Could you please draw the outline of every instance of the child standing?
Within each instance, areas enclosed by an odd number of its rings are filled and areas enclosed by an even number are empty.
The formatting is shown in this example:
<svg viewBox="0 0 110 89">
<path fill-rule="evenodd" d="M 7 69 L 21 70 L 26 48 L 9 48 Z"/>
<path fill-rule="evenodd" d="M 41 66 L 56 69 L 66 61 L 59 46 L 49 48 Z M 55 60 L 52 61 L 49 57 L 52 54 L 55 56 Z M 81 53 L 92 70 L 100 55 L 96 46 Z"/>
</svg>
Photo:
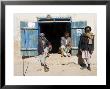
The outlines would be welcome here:
<svg viewBox="0 0 110 89">
<path fill-rule="evenodd" d="M 85 66 L 84 65 L 81 69 L 87 68 L 87 69 L 91 71 L 91 63 L 90 62 L 91 56 L 93 52 L 94 48 L 94 36 L 92 32 L 91 33 L 91 28 L 92 27 L 89 26 L 85 27 L 84 31 L 85 29 L 85 33 L 83 33 L 80 37 L 79 45 L 79 49 L 82 54 L 82 58 L 84 62 Z"/>
</svg>

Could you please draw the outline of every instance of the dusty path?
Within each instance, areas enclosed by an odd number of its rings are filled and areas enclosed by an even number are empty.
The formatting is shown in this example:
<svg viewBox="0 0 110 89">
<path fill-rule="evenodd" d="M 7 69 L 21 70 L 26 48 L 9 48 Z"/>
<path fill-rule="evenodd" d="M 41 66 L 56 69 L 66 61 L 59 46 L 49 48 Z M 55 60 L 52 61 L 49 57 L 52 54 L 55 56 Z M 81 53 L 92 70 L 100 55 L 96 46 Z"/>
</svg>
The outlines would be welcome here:
<svg viewBox="0 0 110 89">
<path fill-rule="evenodd" d="M 46 61 L 50 69 L 49 72 L 44 72 L 44 71 L 43 67 L 41 67 L 38 57 L 34 57 L 28 58 L 24 60 L 24 72 L 26 76 L 38 76 L 36 75 L 41 76 L 96 76 L 97 74 L 96 62 L 92 62 L 92 71 L 88 71 L 87 69 L 81 70 L 79 65 L 77 63 L 77 58 L 76 56 L 66 57 L 61 57 L 60 54 L 51 54 L 49 58 L 46 60 L 48 61 Z M 23 74 L 23 60 L 20 58 L 19 60 L 13 61 L 15 62 L 14 65 L 14 69 L 15 73 L 13 74 L 20 76 L 24 75 Z"/>
</svg>

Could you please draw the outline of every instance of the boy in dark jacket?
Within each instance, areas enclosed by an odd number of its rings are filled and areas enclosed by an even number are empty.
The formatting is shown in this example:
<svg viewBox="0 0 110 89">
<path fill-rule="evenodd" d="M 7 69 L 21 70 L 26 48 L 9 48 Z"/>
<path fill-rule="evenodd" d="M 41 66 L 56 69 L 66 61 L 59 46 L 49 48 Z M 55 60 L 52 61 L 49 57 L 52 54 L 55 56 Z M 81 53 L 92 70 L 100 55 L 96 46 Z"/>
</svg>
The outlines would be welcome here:
<svg viewBox="0 0 110 89">
<path fill-rule="evenodd" d="M 86 68 L 91 71 L 90 61 L 92 53 L 93 53 L 94 47 L 94 36 L 92 32 L 91 33 L 91 28 L 92 27 L 89 26 L 85 27 L 84 31 L 85 29 L 85 33 L 84 33 L 80 36 L 79 47 L 79 51 L 81 52 L 82 58 L 84 61 L 85 66 L 82 67 L 82 69 Z M 86 66 L 86 64 L 87 64 L 87 65 Z"/>
</svg>

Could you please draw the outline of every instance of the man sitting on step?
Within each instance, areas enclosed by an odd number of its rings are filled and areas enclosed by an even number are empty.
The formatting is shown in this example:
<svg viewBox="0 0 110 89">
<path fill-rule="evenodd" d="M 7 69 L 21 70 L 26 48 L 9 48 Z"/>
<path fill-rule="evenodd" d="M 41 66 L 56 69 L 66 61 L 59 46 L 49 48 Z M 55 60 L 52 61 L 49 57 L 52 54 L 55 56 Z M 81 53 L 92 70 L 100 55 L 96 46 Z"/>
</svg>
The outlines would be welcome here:
<svg viewBox="0 0 110 89">
<path fill-rule="evenodd" d="M 70 57 L 70 53 L 69 53 L 71 49 L 71 38 L 69 37 L 69 33 L 67 32 L 66 31 L 64 37 L 61 37 L 61 49 L 60 47 L 61 53 L 61 57 L 64 57 L 62 56 L 66 57 L 66 56 Z"/>
</svg>

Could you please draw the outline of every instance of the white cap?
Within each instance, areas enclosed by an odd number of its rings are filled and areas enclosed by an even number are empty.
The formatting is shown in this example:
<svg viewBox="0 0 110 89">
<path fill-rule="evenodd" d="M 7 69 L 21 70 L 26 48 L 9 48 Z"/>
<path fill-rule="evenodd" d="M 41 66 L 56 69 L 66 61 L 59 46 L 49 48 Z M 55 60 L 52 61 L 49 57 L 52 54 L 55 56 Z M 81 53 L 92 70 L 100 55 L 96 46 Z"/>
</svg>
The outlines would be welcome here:
<svg viewBox="0 0 110 89">
<path fill-rule="evenodd" d="M 40 36 L 45 36 L 45 34 L 44 33 L 40 33 Z"/>
</svg>

